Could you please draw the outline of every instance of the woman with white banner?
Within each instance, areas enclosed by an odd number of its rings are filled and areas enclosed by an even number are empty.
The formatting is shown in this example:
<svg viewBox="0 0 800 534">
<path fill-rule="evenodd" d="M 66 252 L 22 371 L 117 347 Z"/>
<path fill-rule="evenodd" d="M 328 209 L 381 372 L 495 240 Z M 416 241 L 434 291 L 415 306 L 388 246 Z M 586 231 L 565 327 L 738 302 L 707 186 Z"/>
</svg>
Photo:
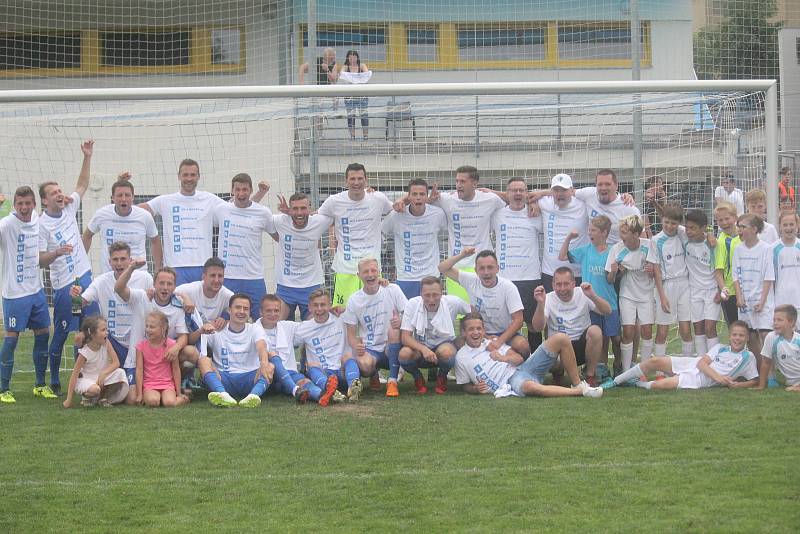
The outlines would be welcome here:
<svg viewBox="0 0 800 534">
<path fill-rule="evenodd" d="M 359 53 L 355 50 L 349 50 L 343 65 L 338 65 L 338 80 L 343 83 L 354 84 L 364 84 L 368 82 L 372 75 L 366 64 L 361 63 Z M 347 113 L 347 122 L 351 139 L 355 141 L 355 130 L 356 114 L 360 117 L 364 140 L 368 139 L 368 127 L 369 123 L 367 110 L 368 104 L 368 97 L 346 97 L 344 100 Z"/>
</svg>

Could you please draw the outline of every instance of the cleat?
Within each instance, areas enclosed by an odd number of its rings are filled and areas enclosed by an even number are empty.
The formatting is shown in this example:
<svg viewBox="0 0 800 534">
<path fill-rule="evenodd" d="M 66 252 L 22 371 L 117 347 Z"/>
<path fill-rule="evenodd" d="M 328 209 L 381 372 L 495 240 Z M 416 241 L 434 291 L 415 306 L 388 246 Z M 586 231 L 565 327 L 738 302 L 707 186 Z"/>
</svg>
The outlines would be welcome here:
<svg viewBox="0 0 800 534">
<path fill-rule="evenodd" d="M 420 376 L 420 378 L 415 379 L 414 384 L 416 390 L 418 394 L 423 394 L 427 393 L 428 390 L 426 386 L 426 382 L 424 378 Z"/>
<path fill-rule="evenodd" d="M 213 405 L 221 407 L 230 407 L 235 406 L 238 404 L 235 399 L 226 392 L 210 392 L 208 395 L 208 399 Z"/>
<path fill-rule="evenodd" d="M 347 401 L 347 397 L 341 392 L 337 389 L 334 393 L 331 399 L 332 402 L 337 404 L 341 403 L 345 403 Z"/>
<path fill-rule="evenodd" d="M 295 390 L 293 396 L 299 404 L 305 404 L 309 397 L 309 391 L 299 385 Z"/>
<path fill-rule="evenodd" d="M 595 375 L 598 381 L 602 383 L 604 381 L 608 378 L 611 378 L 611 375 L 607 365 L 602 363 L 597 365 Z"/>
<path fill-rule="evenodd" d="M 368 386 L 371 391 L 377 392 L 381 391 L 381 385 L 380 376 L 376 373 L 375 375 L 371 376 L 369 382 L 369 386 Z"/>
<path fill-rule="evenodd" d="M 362 390 L 361 380 L 357 377 L 351 384 L 348 388 L 347 394 L 347 398 L 349 402 L 354 402 L 358 401 L 360 395 Z"/>
<path fill-rule="evenodd" d="M 93 398 L 83 398 L 81 401 L 80 405 L 83 407 L 93 407 L 97 405 L 97 399 Z"/>
<path fill-rule="evenodd" d="M 327 380 L 326 385 L 325 391 L 318 401 L 319 405 L 325 407 L 330 403 L 332 397 L 338 392 L 337 388 L 338 386 L 338 379 L 336 375 L 330 375 Z"/>
<path fill-rule="evenodd" d="M 238 405 L 242 407 L 249 408 L 254 408 L 259 407 L 262 401 L 261 398 L 257 395 L 251 393 L 239 401 Z"/>
<path fill-rule="evenodd" d="M 106 398 L 102 398 L 97 401 L 97 405 L 103 407 L 107 408 L 112 407 L 112 404 Z"/>
<path fill-rule="evenodd" d="M 54 395 L 58 396 L 59 397 L 63 396 L 62 389 L 60 384 L 52 384 L 51 383 L 50 388 Z"/>
<path fill-rule="evenodd" d="M 0 394 L 0 403 L 12 404 L 16 403 L 16 400 L 12 392 L 7 390 L 1 393 Z"/>
<path fill-rule="evenodd" d="M 768 380 L 767 387 L 770 388 L 776 388 L 780 386 L 780 385 L 776 378 L 772 377 L 771 376 Z"/>
<path fill-rule="evenodd" d="M 42 386 L 37 386 L 33 388 L 33 396 L 48 399 L 53 399 L 58 398 L 53 392 L 49 386 L 44 385 Z"/>
<path fill-rule="evenodd" d="M 589 386 L 594 388 L 599 387 L 599 382 L 597 377 L 596 375 L 594 376 L 586 376 L 585 382 L 586 380 L 586 382 Z"/>
<path fill-rule="evenodd" d="M 389 381 L 387 384 L 386 393 L 386 397 L 399 397 L 399 390 L 398 385 L 396 381 Z"/>
<path fill-rule="evenodd" d="M 611 389 L 617 387 L 617 385 L 612 378 L 608 378 L 599 385 L 600 388 L 605 389 Z"/>
<path fill-rule="evenodd" d="M 435 393 L 440 395 L 446 393 L 447 389 L 448 389 L 447 384 L 447 375 L 439 375 L 436 382 Z"/>
</svg>

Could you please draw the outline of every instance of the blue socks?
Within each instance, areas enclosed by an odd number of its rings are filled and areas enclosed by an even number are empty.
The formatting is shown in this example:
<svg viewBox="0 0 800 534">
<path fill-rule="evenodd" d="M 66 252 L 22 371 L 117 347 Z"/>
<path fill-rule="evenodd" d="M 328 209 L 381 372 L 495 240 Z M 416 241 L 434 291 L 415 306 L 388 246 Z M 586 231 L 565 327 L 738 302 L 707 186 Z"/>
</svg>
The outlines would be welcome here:
<svg viewBox="0 0 800 534">
<path fill-rule="evenodd" d="M 321 390 L 325 388 L 327 383 L 327 374 L 318 367 L 308 367 L 308 376 L 315 386 Z"/>
<path fill-rule="evenodd" d="M 344 364 L 344 372 L 345 378 L 349 388 L 355 380 L 360 378 L 360 371 L 356 362 L 354 359 L 348 359 Z"/>
<path fill-rule="evenodd" d="M 438 374 L 440 376 L 446 376 L 452 368 L 455 362 L 455 356 L 446 361 L 439 357 Z"/>
<path fill-rule="evenodd" d="M 34 335 L 34 343 L 32 352 L 32 356 L 35 370 L 35 386 L 45 385 L 45 378 L 48 362 L 48 343 L 49 335 L 46 333 Z M 58 364 L 51 369 L 51 377 L 58 377 L 61 357 L 60 351 L 57 355 Z M 63 348 L 63 340 L 62 342 L 62 350 Z"/>
<path fill-rule="evenodd" d="M 254 385 L 250 392 L 250 394 L 256 395 L 260 397 L 263 396 L 270 384 L 268 380 L 261 375 Z"/>
<path fill-rule="evenodd" d="M 315 401 L 319 401 L 319 400 L 322 395 L 322 390 L 313 383 L 309 382 L 300 387 L 303 388 L 309 392 L 309 396 Z"/>
<path fill-rule="evenodd" d="M 410 373 L 415 380 L 423 378 L 423 376 L 417 364 L 416 360 L 401 360 L 400 365 L 409 373 Z"/>
<path fill-rule="evenodd" d="M 209 371 L 203 375 L 203 379 L 206 384 L 212 391 L 220 393 L 226 392 L 217 373 L 213 371 Z"/>
<path fill-rule="evenodd" d="M 281 358 L 277 356 L 273 356 L 269 361 L 275 366 L 274 377 L 274 381 L 280 384 L 285 394 L 292 395 L 293 392 L 296 385 L 295 381 L 291 377 L 290 373 L 283 366 Z"/>
<path fill-rule="evenodd" d="M 2 347 L 0 350 L 0 391 L 7 391 L 9 387 L 14 365 L 14 354 L 18 341 L 18 337 L 6 336 L 3 341 Z"/>
<path fill-rule="evenodd" d="M 399 353 L 402 346 L 400 343 L 389 343 L 388 346 L 387 353 L 389 365 L 389 379 L 392 380 L 397 381 L 399 374 L 400 367 L 399 358 Z"/>
</svg>

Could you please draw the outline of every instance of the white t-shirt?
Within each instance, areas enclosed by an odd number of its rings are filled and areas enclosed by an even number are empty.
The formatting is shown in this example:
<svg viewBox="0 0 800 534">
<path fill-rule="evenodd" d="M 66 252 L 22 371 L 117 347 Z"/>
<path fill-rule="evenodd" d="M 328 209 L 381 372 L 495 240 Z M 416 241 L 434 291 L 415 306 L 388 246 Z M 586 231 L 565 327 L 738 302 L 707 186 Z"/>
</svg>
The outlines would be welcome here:
<svg viewBox="0 0 800 534">
<path fill-rule="evenodd" d="M 233 332 L 228 325 L 221 331 L 202 335 L 212 352 L 214 364 L 217 370 L 230 373 L 247 373 L 258 369 L 261 365 L 257 344 L 260 340 L 266 344 L 264 332 L 260 325 L 248 322 L 240 332 Z"/>
<path fill-rule="evenodd" d="M 129 305 L 113 290 L 116 280 L 113 272 L 108 272 L 97 276 L 82 294 L 83 299 L 91 303 L 96 302 L 99 306 L 101 316 L 107 318 L 109 333 L 117 342 L 129 348 L 129 339 L 134 317 Z M 152 276 L 146 271 L 137 270 L 133 272 L 127 287 L 131 289 L 147 290 L 153 286 Z"/>
<path fill-rule="evenodd" d="M 268 208 L 253 202 L 246 208 L 240 208 L 231 202 L 226 202 L 223 206 L 216 208 L 214 215 L 215 224 L 219 227 L 219 256 L 225 263 L 225 278 L 241 280 L 259 280 L 264 278 L 262 252 L 262 233 L 274 234 L 275 230 L 272 213 Z"/>
<path fill-rule="evenodd" d="M 732 203 L 735 207 L 738 216 L 744 214 L 744 198 L 743 193 L 739 188 L 735 188 L 728 194 L 723 186 L 717 186 L 714 195 L 715 199 L 720 199 Z"/>
<path fill-rule="evenodd" d="M 426 205 L 424 213 L 419 216 L 412 215 L 408 205 L 402 213 L 392 211 L 384 220 L 382 226 L 382 232 L 388 236 L 392 236 L 394 240 L 394 248 L 396 272 L 396 279 L 404 281 L 418 281 L 427 276 L 439 277 L 438 266 L 440 260 L 439 233 L 447 231 L 447 219 L 442 209 L 433 205 Z"/>
<path fill-rule="evenodd" d="M 297 372 L 297 363 L 294 350 L 293 338 L 296 330 L 301 324 L 294 321 L 279 321 L 274 328 L 268 329 L 264 326 L 262 321 L 258 321 L 264 332 L 268 351 L 277 353 L 284 367 L 288 371 L 292 371 Z M 284 341 L 279 342 L 279 338 Z"/>
<path fill-rule="evenodd" d="M 344 324 L 341 319 L 330 313 L 327 321 L 323 323 L 318 323 L 313 319 L 303 321 L 294 333 L 293 345 L 304 344 L 306 351 L 306 359 L 310 363 L 319 365 L 323 369 L 340 370 L 342 355 L 349 352 Z"/>
<path fill-rule="evenodd" d="M 359 260 L 365 257 L 373 257 L 380 263 L 382 238 L 381 231 L 381 224 L 382 216 L 392 211 L 392 204 L 384 194 L 379 192 L 367 193 L 361 201 L 355 201 L 349 198 L 347 190 L 337 194 L 329 196 L 320 207 L 318 213 L 334 220 L 334 225 L 337 242 L 337 248 L 332 266 L 333 271 L 337 273 L 358 274 L 357 265 Z"/>
<path fill-rule="evenodd" d="M 441 331 L 433 327 L 432 322 L 437 312 L 430 312 L 424 309 L 424 303 L 421 296 L 410 298 L 403 313 L 401 330 L 411 332 L 417 341 L 432 349 L 442 343 L 455 340 L 455 334 L 451 336 L 444 335 Z M 465 314 L 471 312 L 471 306 L 460 298 L 453 295 L 442 295 L 442 300 L 448 308 L 448 318 L 452 325 L 454 333 L 458 314 Z M 419 313 L 426 313 L 426 324 L 424 333 L 415 327 L 415 319 Z"/>
<path fill-rule="evenodd" d="M 478 275 L 469 272 L 459 271 L 459 282 L 467 292 L 470 304 L 480 313 L 484 321 L 485 330 L 489 334 L 501 334 L 509 327 L 512 319 L 510 314 L 524 309 L 516 286 L 509 280 L 499 277 L 495 286 L 487 288 L 483 286 Z"/>
<path fill-rule="evenodd" d="M 39 266 L 39 252 L 46 250 L 46 245 L 40 238 L 39 215 L 33 210 L 30 222 L 23 222 L 13 212 L 0 220 L 0 244 L 2 244 L 2 254 L 3 278 L 2 297 L 9 299 L 14 299 L 36 294 L 43 288 Z"/>
<path fill-rule="evenodd" d="M 491 221 L 494 213 L 505 206 L 505 202 L 495 194 L 475 191 L 473 199 L 468 201 L 459 199 L 456 192 L 443 192 L 435 203 L 444 210 L 448 223 L 448 257 L 459 255 L 463 248 L 471 246 L 475 247 L 476 253 L 485 250 L 493 250 L 490 237 Z M 462 259 L 456 264 L 456 268 L 474 268 L 475 255 Z"/>
<path fill-rule="evenodd" d="M 81 233 L 77 223 L 76 215 L 81 203 L 81 197 L 76 191 L 69 196 L 74 200 L 69 204 L 65 205 L 60 217 L 52 217 L 45 212 L 40 215 L 39 222 L 40 237 L 46 245 L 46 251 L 53 251 L 65 245 L 72 245 L 73 249 L 71 254 L 57 257 L 49 266 L 51 286 L 55 289 L 61 289 L 74 283 L 75 279 L 90 271 L 91 266 L 83 244 Z"/>
<path fill-rule="evenodd" d="M 697 242 L 690 241 L 686 243 L 685 253 L 686 255 L 686 264 L 689 276 L 689 285 L 692 290 L 705 290 L 716 289 L 717 285 L 714 276 L 715 269 L 714 260 L 714 249 L 710 247 L 707 242 L 705 240 Z"/>
<path fill-rule="evenodd" d="M 195 305 L 197 311 L 204 322 L 212 321 L 222 316 L 223 313 L 228 311 L 229 302 L 234 293 L 223 285 L 216 296 L 209 298 L 203 293 L 203 281 L 194 281 L 176 287 L 174 292 L 179 295 L 187 295 Z M 250 305 L 257 306 L 257 302 Z"/>
<path fill-rule="evenodd" d="M 732 271 L 733 280 L 739 282 L 747 308 L 752 310 L 760 301 L 764 281 L 775 281 L 774 267 L 771 246 L 759 240 L 751 249 L 743 242 L 733 250 Z M 765 309 L 774 309 L 774 292 L 770 291 L 765 301 Z"/>
<path fill-rule="evenodd" d="M 780 239 L 779 235 L 774 225 L 768 222 L 764 221 L 764 226 L 763 231 L 758 234 L 759 239 L 769 245 L 773 244 Z"/>
<path fill-rule="evenodd" d="M 79 355 L 82 355 L 86 360 L 81 370 L 81 377 L 89 380 L 96 381 L 104 369 L 112 363 L 112 359 L 109 357 L 107 344 L 103 343 L 98 351 L 93 350 L 87 345 L 82 346 L 78 351 Z"/>
<path fill-rule="evenodd" d="M 279 237 L 275 267 L 275 275 L 276 283 L 286 287 L 299 288 L 305 288 L 322 284 L 324 280 L 319 248 L 319 239 L 325 234 L 332 223 L 332 218 L 317 214 L 310 217 L 306 226 L 301 229 L 295 227 L 290 216 L 283 214 L 273 216 L 274 224 Z"/>
<path fill-rule="evenodd" d="M 505 206 L 493 213 L 492 224 L 495 236 L 495 248 L 500 269 L 499 274 L 505 278 L 513 281 L 536 280 L 541 278 L 541 264 L 539 256 L 539 235 L 542 231 L 542 217 L 529 217 L 527 207 L 517 211 L 512 210 L 509 206 Z"/>
<path fill-rule="evenodd" d="M 544 241 L 542 263 L 542 272 L 552 276 L 557 268 L 563 266 L 569 266 L 577 278 L 581 275 L 581 264 L 574 264 L 567 261 L 562 261 L 558 259 L 561 248 L 567 235 L 573 230 L 577 231 L 579 236 L 570 242 L 569 250 L 588 244 L 588 221 L 585 203 L 575 197 L 571 198 L 569 204 L 563 209 L 559 208 L 552 196 L 546 196 L 539 199 L 538 204 L 542 215 L 543 237 Z"/>
<path fill-rule="evenodd" d="M 506 362 L 495 361 L 491 358 L 490 353 L 486 348 L 488 341 L 484 340 L 480 347 L 475 348 L 465 345 L 456 353 L 454 371 L 457 384 L 476 384 L 481 381 L 485 382 L 492 392 L 496 392 L 500 387 L 504 386 L 518 368 Z M 498 350 L 502 355 L 506 354 L 510 347 L 504 344 Z"/>
<path fill-rule="evenodd" d="M 761 353 L 763 357 L 773 360 L 774 365 L 784 376 L 788 385 L 795 385 L 800 383 L 800 334 L 794 332 L 792 337 L 789 341 L 776 332 L 773 331 L 768 333 L 764 341 Z"/>
<path fill-rule="evenodd" d="M 800 271 L 800 240 L 795 239 L 794 246 L 787 246 L 780 239 L 771 246 L 771 254 L 775 278 L 774 290 L 775 300 L 775 305 L 790 304 L 796 307 L 800 307 Z"/>
<path fill-rule="evenodd" d="M 163 246 L 165 266 L 176 267 L 202 266 L 208 258 L 212 256 L 212 237 L 215 211 L 228 204 L 215 195 L 204 191 L 196 191 L 194 195 L 184 195 L 179 192 L 157 196 L 146 203 L 154 213 L 162 217 L 164 240 Z"/>
<path fill-rule="evenodd" d="M 611 265 L 616 262 L 624 266 L 626 270 L 621 280 L 620 287 L 620 296 L 636 302 L 648 303 L 654 299 L 653 291 L 655 286 L 653 277 L 644 270 L 647 263 L 657 264 L 657 257 L 649 239 L 639 238 L 640 242 L 639 248 L 633 251 L 629 250 L 621 240 L 611 247 L 605 268 L 607 272 L 611 272 Z"/>
<path fill-rule="evenodd" d="M 640 211 L 637 207 L 625 205 L 619 194 L 615 200 L 607 204 L 601 203 L 598 196 L 596 187 L 587 187 L 576 190 L 575 196 L 587 204 L 587 215 L 589 220 L 599 215 L 606 215 L 610 219 L 612 224 L 607 241 L 608 245 L 610 246 L 620 241 L 619 232 L 619 221 L 624 218 L 634 214 L 641 215 Z"/>
<path fill-rule="evenodd" d="M 759 376 L 756 359 L 752 353 L 746 349 L 740 352 L 733 352 L 728 345 L 717 344 L 708 351 L 708 355 L 711 359 L 710 367 L 720 374 L 735 379 L 742 377 L 747 380 L 751 380 Z M 714 381 L 706 377 L 708 385 L 717 385 Z"/>
<path fill-rule="evenodd" d="M 133 318 L 129 337 L 128 354 L 124 368 L 135 368 L 136 362 L 136 346 L 145 336 L 145 322 L 147 314 L 153 310 L 159 310 L 167 316 L 169 325 L 167 337 L 175 339 L 182 334 L 188 334 L 186 323 L 186 315 L 182 307 L 174 306 L 171 302 L 163 307 L 154 300 L 149 300 L 146 291 L 141 289 L 131 289 L 128 304 Z"/>
<path fill-rule="evenodd" d="M 372 295 L 365 293 L 363 288 L 352 294 L 348 301 L 346 310 L 342 317 L 343 322 L 348 325 L 358 326 L 357 330 L 366 347 L 377 352 L 383 352 L 387 343 L 387 335 L 390 328 L 390 322 L 395 311 L 401 316 L 408 301 L 400 288 L 394 284 L 390 284 L 385 287 L 379 287 L 377 292 Z"/>
<path fill-rule="evenodd" d="M 581 287 L 576 287 L 573 292 L 572 298 L 567 302 L 562 301 L 553 291 L 547 294 L 545 300 L 544 314 L 549 334 L 552 335 L 558 332 L 566 333 L 572 341 L 578 340 L 591 326 L 590 311 L 596 312 L 597 308 L 594 302 L 586 296 Z"/>
<path fill-rule="evenodd" d="M 671 236 L 662 231 L 655 235 L 651 240 L 656 257 L 656 263 L 661 269 L 662 281 L 671 280 L 686 279 L 688 275 L 685 247 L 688 241 L 684 227 L 679 227 L 675 235 Z"/>
<path fill-rule="evenodd" d="M 146 210 L 137 206 L 131 206 L 131 212 L 127 217 L 117 214 L 114 203 L 99 208 L 88 224 L 89 231 L 100 236 L 101 262 L 100 260 L 101 272 L 111 272 L 108 247 L 115 242 L 122 242 L 130 245 L 132 258 L 146 258 L 146 240 L 151 239 L 158 236 L 158 231 L 153 216 Z M 148 266 L 144 265 L 139 269 L 146 272 Z"/>
</svg>

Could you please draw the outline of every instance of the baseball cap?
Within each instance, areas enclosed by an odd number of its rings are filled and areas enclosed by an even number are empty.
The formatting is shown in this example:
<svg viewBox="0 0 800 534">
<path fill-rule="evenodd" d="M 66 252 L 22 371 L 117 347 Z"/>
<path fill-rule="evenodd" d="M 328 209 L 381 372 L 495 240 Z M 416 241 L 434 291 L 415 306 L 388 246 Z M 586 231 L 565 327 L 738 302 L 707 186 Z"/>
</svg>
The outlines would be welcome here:
<svg viewBox="0 0 800 534">
<path fill-rule="evenodd" d="M 568 174 L 561 173 L 553 176 L 551 183 L 551 187 L 553 188 L 557 187 L 565 189 L 569 189 L 573 187 L 572 179 Z"/>
</svg>

